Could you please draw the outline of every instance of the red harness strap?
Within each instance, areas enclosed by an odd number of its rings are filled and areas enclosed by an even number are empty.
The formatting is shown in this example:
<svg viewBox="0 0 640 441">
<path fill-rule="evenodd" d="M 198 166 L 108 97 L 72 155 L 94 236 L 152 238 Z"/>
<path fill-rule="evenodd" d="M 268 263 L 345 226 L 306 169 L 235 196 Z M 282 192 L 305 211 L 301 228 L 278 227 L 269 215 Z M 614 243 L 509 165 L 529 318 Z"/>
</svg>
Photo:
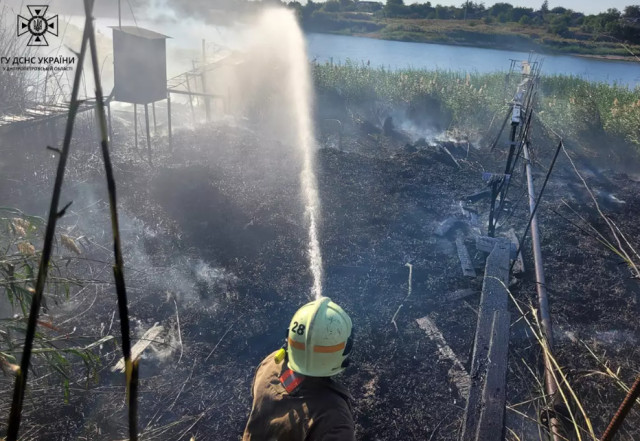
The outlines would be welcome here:
<svg viewBox="0 0 640 441">
<path fill-rule="evenodd" d="M 305 378 L 303 375 L 295 373 L 292 369 L 287 369 L 279 378 L 281 383 L 287 392 L 291 395 L 298 388 Z"/>
</svg>

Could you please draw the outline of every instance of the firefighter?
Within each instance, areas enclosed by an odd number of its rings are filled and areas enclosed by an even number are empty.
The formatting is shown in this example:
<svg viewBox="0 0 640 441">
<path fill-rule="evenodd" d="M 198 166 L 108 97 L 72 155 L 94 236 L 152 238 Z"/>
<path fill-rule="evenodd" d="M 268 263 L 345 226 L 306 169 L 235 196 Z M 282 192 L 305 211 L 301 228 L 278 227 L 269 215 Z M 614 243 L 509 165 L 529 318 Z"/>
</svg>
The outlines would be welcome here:
<svg viewBox="0 0 640 441">
<path fill-rule="evenodd" d="M 339 306 L 325 296 L 303 306 L 295 313 L 288 328 L 285 346 L 265 358 L 257 369 L 252 388 L 253 403 L 242 441 L 355 441 L 353 414 L 351 403 L 353 399 L 346 388 L 332 378 L 342 372 L 349 364 L 349 357 L 353 344 L 352 322 L 347 313 Z"/>
</svg>

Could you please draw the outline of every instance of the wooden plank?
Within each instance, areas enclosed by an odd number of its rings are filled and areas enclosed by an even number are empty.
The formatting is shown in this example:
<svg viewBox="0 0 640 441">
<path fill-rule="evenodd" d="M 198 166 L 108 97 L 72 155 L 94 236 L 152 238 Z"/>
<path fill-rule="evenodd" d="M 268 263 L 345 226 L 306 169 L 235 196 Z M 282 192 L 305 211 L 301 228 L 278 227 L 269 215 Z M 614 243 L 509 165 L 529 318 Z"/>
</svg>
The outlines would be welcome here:
<svg viewBox="0 0 640 441">
<path fill-rule="evenodd" d="M 461 265 L 464 276 L 475 278 L 476 274 L 475 268 L 474 268 L 470 257 L 467 249 L 462 238 L 463 237 L 457 237 L 455 241 L 458 255 Z"/>
<path fill-rule="evenodd" d="M 131 359 L 132 361 L 136 360 L 151 343 L 153 343 L 160 333 L 164 330 L 163 326 L 156 323 L 154 326 L 147 330 L 140 340 L 132 347 L 131 352 Z M 125 371 L 125 363 L 124 358 L 121 358 L 116 365 L 110 370 L 114 372 L 118 371 L 123 372 Z"/>
<path fill-rule="evenodd" d="M 493 375 L 490 371 L 491 367 L 489 350 L 491 346 L 493 332 L 494 314 L 497 310 L 505 314 L 507 310 L 508 298 L 506 288 L 509 277 L 510 251 L 511 243 L 506 239 L 499 239 L 494 248 L 487 258 L 476 331 L 470 375 L 471 385 L 463 422 L 462 433 L 460 439 L 464 441 L 477 441 L 482 440 L 477 437 L 483 409 L 483 400 L 486 380 L 488 375 Z"/>
<path fill-rule="evenodd" d="M 520 251 L 515 258 L 516 261 L 513 267 L 514 274 L 523 273 L 525 272 L 523 257 Z M 507 232 L 507 236 L 515 247 L 517 252 L 519 245 L 519 241 L 517 237 L 513 228 Z M 514 259 L 512 256 L 512 260 Z"/>
<path fill-rule="evenodd" d="M 492 251 L 497 241 L 501 240 L 500 238 L 496 238 L 487 236 L 476 236 L 476 248 L 481 251 L 489 253 Z M 510 250 L 510 257 L 512 260 L 516 258 L 517 246 L 511 245 Z"/>
<path fill-rule="evenodd" d="M 477 293 L 477 290 L 475 290 L 470 288 L 466 288 L 464 289 L 460 289 L 452 292 L 445 295 L 445 298 L 447 302 L 451 302 L 463 299 Z"/>
<path fill-rule="evenodd" d="M 494 247 L 496 242 L 496 238 L 494 238 L 486 236 L 480 236 L 476 237 L 476 248 L 480 251 L 481 251 L 489 253 L 494 250 L 493 249 Z"/>
<path fill-rule="evenodd" d="M 449 378 L 456 386 L 460 394 L 463 398 L 467 398 L 469 393 L 470 383 L 469 375 L 459 359 L 447 343 L 442 334 L 429 316 L 425 316 L 416 320 L 419 327 L 424 330 L 428 337 L 436 343 L 441 359 L 445 359 L 452 362 L 452 366 L 448 372 Z"/>
<path fill-rule="evenodd" d="M 434 233 L 439 236 L 445 236 L 451 231 L 457 228 L 464 226 L 464 222 L 457 218 L 453 217 L 449 217 L 440 223 L 435 229 Z"/>
<path fill-rule="evenodd" d="M 506 393 L 506 382 L 508 355 L 510 320 L 510 315 L 507 311 L 494 311 L 491 339 L 489 350 L 487 372 L 482 399 L 482 407 L 476 440 L 491 441 L 501 441 L 503 437 Z"/>
<path fill-rule="evenodd" d="M 463 202 L 464 201 L 459 201 L 459 206 L 461 210 L 462 215 L 466 218 L 468 222 L 472 227 L 476 227 L 480 225 L 477 214 L 476 212 L 472 210 L 467 208 Z"/>
</svg>

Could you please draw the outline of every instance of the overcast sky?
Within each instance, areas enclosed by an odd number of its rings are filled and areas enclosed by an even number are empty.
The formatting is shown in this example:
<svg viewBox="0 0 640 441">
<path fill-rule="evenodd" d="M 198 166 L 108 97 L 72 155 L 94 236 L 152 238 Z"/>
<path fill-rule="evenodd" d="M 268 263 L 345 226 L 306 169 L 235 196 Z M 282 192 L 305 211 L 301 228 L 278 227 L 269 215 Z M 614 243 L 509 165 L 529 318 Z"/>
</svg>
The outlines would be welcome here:
<svg viewBox="0 0 640 441">
<path fill-rule="evenodd" d="M 593 14 L 605 11 L 610 8 L 616 8 L 623 12 L 625 6 L 632 4 L 640 4 L 640 0 L 607 0 L 603 1 L 591 0 L 549 0 L 549 9 L 560 6 L 587 14 Z M 509 3 L 515 6 L 519 6 L 532 8 L 536 10 L 540 8 L 544 0 L 502 0 L 498 2 L 504 2 Z M 430 0 L 433 5 L 439 4 L 448 6 L 450 5 L 459 6 L 464 3 L 464 0 Z M 426 3 L 426 1 L 405 0 L 405 4 L 416 3 Z M 497 2 L 492 0 L 484 1 L 485 6 L 489 7 Z M 478 3 L 482 3 L 482 0 L 472 0 Z"/>
</svg>

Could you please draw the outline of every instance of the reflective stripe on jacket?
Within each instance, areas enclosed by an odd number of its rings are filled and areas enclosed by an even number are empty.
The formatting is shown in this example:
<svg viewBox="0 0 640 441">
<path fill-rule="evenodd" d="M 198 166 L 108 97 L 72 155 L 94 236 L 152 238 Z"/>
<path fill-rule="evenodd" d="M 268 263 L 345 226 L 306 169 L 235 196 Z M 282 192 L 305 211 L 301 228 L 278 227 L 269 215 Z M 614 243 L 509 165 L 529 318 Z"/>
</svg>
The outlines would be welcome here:
<svg viewBox="0 0 640 441">
<path fill-rule="evenodd" d="M 355 441 L 355 433 L 351 403 L 352 397 L 346 389 L 331 378 L 305 377 L 303 381 L 292 394 L 287 393 L 279 378 L 287 369 L 287 362 L 276 364 L 274 360 L 275 351 L 264 360 L 257 369 L 253 384 L 253 404 L 242 440 L 247 441 Z"/>
</svg>

